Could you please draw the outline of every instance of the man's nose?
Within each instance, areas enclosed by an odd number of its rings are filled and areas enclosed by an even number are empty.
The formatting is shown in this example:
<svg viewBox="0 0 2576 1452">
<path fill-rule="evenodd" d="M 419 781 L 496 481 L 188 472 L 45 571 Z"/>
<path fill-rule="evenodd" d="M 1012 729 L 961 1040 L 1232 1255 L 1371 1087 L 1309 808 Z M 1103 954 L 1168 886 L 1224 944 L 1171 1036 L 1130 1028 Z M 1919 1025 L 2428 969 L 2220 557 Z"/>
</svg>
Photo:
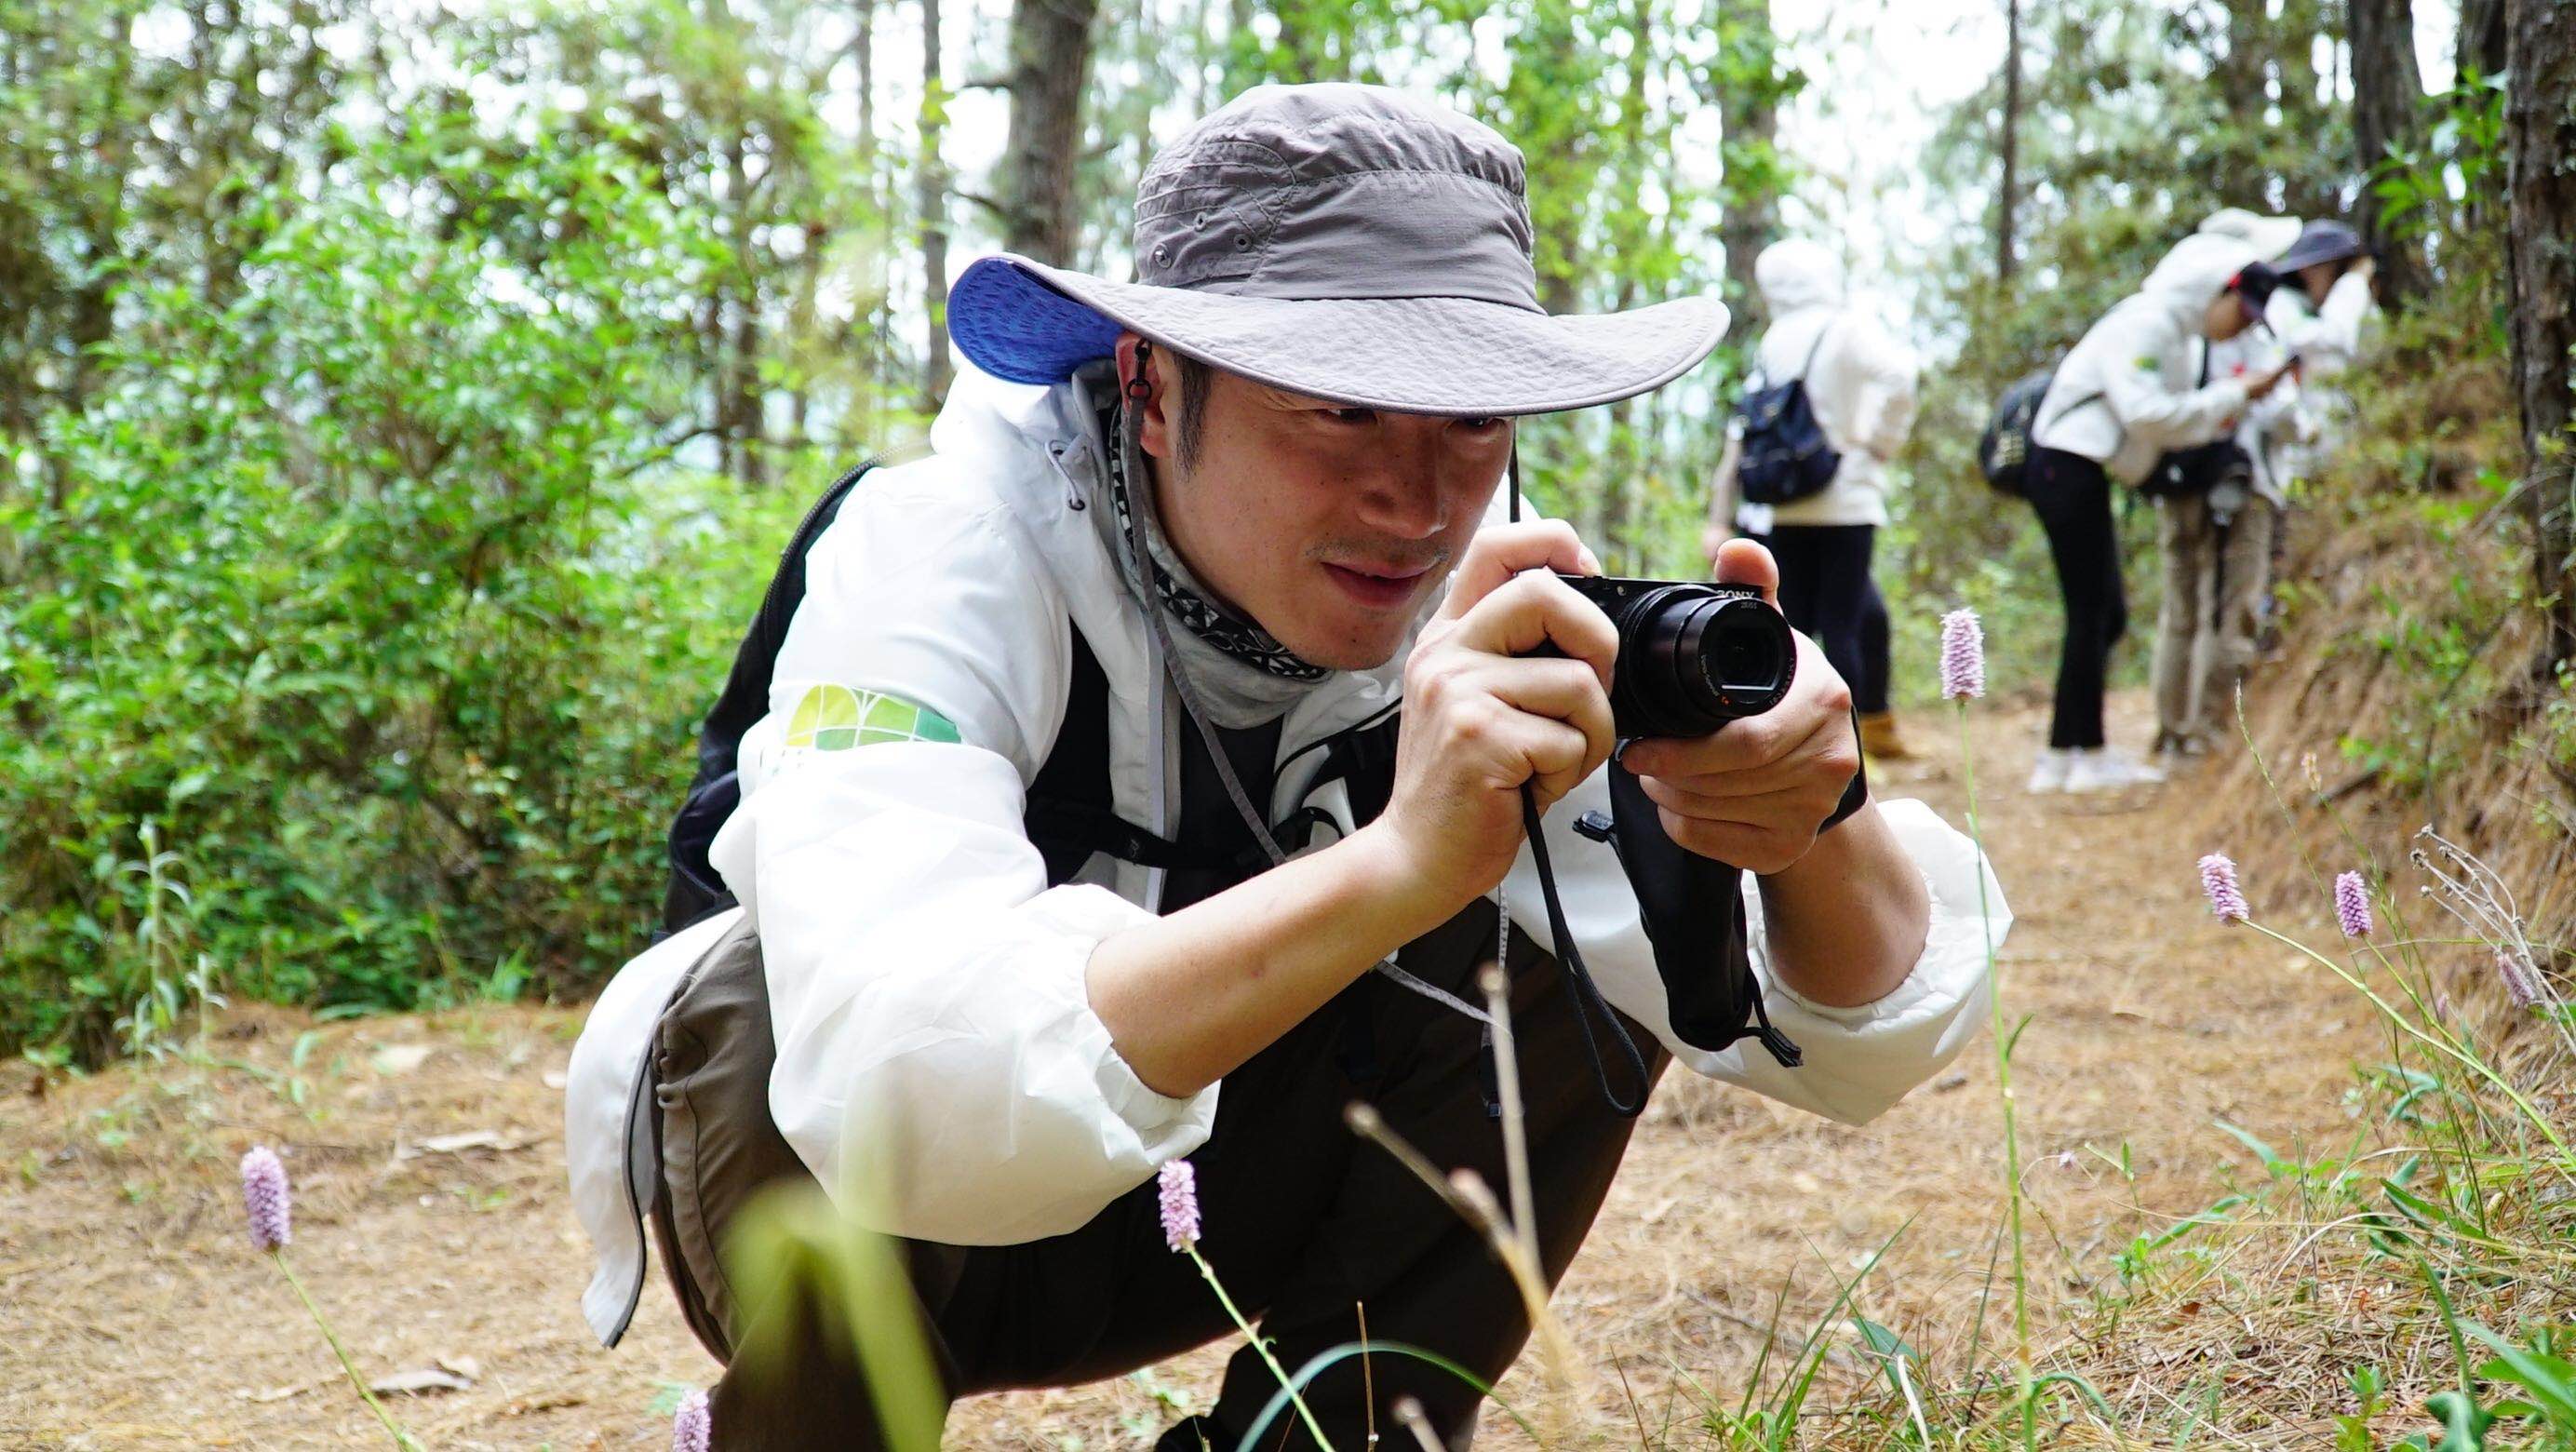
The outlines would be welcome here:
<svg viewBox="0 0 2576 1452">
<path fill-rule="evenodd" d="M 1359 494 L 1361 521 L 1374 530 L 1402 539 L 1425 539 L 1437 534 L 1448 524 L 1437 436 L 1415 438 L 1413 430 L 1394 430 L 1382 454 L 1361 473 Z"/>
</svg>

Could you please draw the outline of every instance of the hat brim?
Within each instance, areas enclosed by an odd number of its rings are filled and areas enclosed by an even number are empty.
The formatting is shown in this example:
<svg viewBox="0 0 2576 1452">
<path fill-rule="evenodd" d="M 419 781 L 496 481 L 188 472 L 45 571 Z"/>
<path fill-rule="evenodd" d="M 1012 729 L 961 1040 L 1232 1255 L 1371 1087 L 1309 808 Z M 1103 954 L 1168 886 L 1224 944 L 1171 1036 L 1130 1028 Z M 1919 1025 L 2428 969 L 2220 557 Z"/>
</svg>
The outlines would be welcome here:
<svg viewBox="0 0 2576 1452">
<path fill-rule="evenodd" d="M 1007 254 L 979 258 L 960 275 L 950 292 L 947 323 L 958 348 L 981 369 L 1009 381 L 1051 385 L 1110 352 L 1126 330 L 1228 372 L 1289 391 L 1358 407 L 1450 416 L 1519 416 L 1587 407 L 1636 396 L 1666 384 L 1702 361 L 1724 336 L 1728 310 L 1714 298 L 1691 297 L 1605 315 L 1553 316 L 1498 303 L 1459 298 L 1279 299 L 1110 282 Z"/>
<path fill-rule="evenodd" d="M 2336 237 L 2313 240 L 2304 237 L 2281 255 L 2273 264 L 2276 270 L 2285 274 L 2294 273 L 2310 265 L 2351 260 L 2362 255 L 2364 248 L 2357 236 L 2348 240 Z"/>
</svg>

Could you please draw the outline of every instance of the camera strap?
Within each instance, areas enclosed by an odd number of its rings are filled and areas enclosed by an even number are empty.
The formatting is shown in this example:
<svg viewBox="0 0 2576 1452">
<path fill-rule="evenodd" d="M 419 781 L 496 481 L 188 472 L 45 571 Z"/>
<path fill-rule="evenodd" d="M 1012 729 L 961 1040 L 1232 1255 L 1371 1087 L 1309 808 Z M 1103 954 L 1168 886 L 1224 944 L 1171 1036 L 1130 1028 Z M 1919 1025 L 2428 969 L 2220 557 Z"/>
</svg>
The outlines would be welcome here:
<svg viewBox="0 0 2576 1452">
<path fill-rule="evenodd" d="M 1596 1083 L 1609 1106 L 1623 1118 L 1636 1118 L 1644 1109 L 1653 1083 L 1642 1054 L 1617 1012 L 1603 998 L 1585 964 L 1564 913 L 1534 793 L 1526 783 L 1521 788 L 1525 836 L 1529 843 L 1556 956 L 1574 990 L 1571 996 L 1583 1031 L 1583 1040 Z M 1612 1087 L 1599 1040 L 1604 1026 L 1628 1067 L 1636 1089 L 1632 1099 L 1622 1099 Z M 1507 464 L 1508 520 L 1515 524 L 1521 520 L 1521 481 L 1515 436 Z M 1509 918 L 1498 911 L 1500 948 L 1508 948 Z M 1498 961 L 1508 963 L 1508 953 L 1498 951 Z M 1623 770 L 1613 762 L 1611 771 Z"/>
</svg>

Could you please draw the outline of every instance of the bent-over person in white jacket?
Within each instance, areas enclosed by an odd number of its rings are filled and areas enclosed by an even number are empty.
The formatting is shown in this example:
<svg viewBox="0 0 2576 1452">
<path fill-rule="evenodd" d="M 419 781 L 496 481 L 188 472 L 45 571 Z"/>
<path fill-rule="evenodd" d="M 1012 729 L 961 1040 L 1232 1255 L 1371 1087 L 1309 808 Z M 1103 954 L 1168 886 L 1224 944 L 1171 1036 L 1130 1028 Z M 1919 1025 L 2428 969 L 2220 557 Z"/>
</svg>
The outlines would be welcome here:
<svg viewBox="0 0 2576 1452">
<path fill-rule="evenodd" d="M 2243 281 L 2261 260 L 2263 248 L 2236 237 L 2203 233 L 2184 238 L 2157 264 L 2139 290 L 2097 321 L 2059 365 L 2035 416 L 2024 490 L 2045 531 L 2059 580 L 2066 620 L 2049 737 L 2029 782 L 2031 792 L 2107 790 L 2159 782 L 2162 771 L 2106 746 L 2104 707 L 2109 654 L 2126 630 L 2127 613 L 2110 502 L 2111 481 L 2136 487 L 2167 451 L 2213 442 L 2230 432 L 2250 401 L 2265 397 L 2286 375 L 2286 367 L 2259 376 L 2200 379 L 2197 340 L 2227 340 L 2255 323 L 2264 299 L 2244 292 Z"/>
<path fill-rule="evenodd" d="M 1803 637 L 1779 704 L 1705 734 L 1632 738 L 1612 765 L 1614 626 L 1562 577 L 1599 571 L 1567 525 L 1510 519 L 1514 417 L 1635 396 L 1695 366 L 1723 334 L 1724 308 L 1696 297 L 1606 317 L 1551 317 L 1538 305 L 1520 153 L 1481 123 L 1368 86 L 1258 88 L 1173 142 L 1140 183 L 1130 285 L 1000 255 L 970 265 L 951 292 L 949 329 L 969 363 L 932 429 L 930 457 L 864 475 L 802 558 L 803 584 L 707 864 L 739 904 L 684 927 L 619 972 L 583 1030 L 566 1095 L 575 1207 L 600 1256 L 584 1310 L 613 1343 L 641 1294 L 648 1228 L 689 1326 L 719 1359 L 750 1340 L 784 1349 L 764 1379 L 730 1365 L 711 1396 L 716 1447 L 883 1446 L 860 1363 L 805 1296 L 742 1304 L 717 1250 L 746 1199 L 773 1183 L 818 1183 L 861 1225 L 895 1238 L 946 1397 L 1118 1376 L 1234 1330 L 1157 1215 L 1157 1169 L 1187 1159 L 1199 1214 L 1178 1225 L 1292 1368 L 1367 1329 L 1498 1379 L 1528 1336 L 1526 1311 L 1475 1231 L 1342 1120 L 1363 1099 L 1435 1163 L 1507 1183 L 1477 968 L 1507 965 L 1542 1270 L 1552 1284 L 1582 1245 L 1653 1082 L 1673 1062 L 1847 1124 L 1871 1119 L 1957 1054 L 1986 1012 L 1988 949 L 2010 926 L 1999 889 L 1968 841 L 1919 804 L 1868 799 L 1839 672 Z M 1450 1448 L 1468 1445 L 1480 1398 L 1449 1374 L 1385 1356 L 1318 1374 L 1304 1400 L 1341 1448 L 1415 1397 Z M 1236 1446 L 1278 1386 L 1246 1349 L 1212 1408 L 1168 1430 L 1162 1447 Z M 1608 835 L 1714 886 L 1655 932 Z M 1784 1224 L 1829 1211 L 1708 1164 L 1705 1192 L 1774 1195 Z M 1769 557 L 1739 544 L 1719 562 L 1727 580 L 1769 588 Z M 1712 1019 L 1709 988 L 1734 981 L 1751 996 Z"/>
</svg>

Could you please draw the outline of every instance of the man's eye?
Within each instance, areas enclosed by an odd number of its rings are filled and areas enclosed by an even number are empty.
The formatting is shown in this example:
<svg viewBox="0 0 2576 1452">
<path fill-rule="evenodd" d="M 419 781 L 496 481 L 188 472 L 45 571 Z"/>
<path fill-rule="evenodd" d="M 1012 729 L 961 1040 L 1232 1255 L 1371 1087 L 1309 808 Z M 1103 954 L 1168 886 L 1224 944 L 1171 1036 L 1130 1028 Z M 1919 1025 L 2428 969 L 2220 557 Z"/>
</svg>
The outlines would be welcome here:
<svg viewBox="0 0 2576 1452">
<path fill-rule="evenodd" d="M 1471 431 L 1487 431 L 1497 426 L 1502 422 L 1501 418 L 1488 416 L 1471 416 L 1459 418 L 1457 422 L 1460 426 Z"/>
<path fill-rule="evenodd" d="M 1373 423 L 1376 417 L 1375 410 L 1363 408 L 1339 408 L 1326 411 L 1328 417 L 1338 423 L 1359 425 Z"/>
</svg>

